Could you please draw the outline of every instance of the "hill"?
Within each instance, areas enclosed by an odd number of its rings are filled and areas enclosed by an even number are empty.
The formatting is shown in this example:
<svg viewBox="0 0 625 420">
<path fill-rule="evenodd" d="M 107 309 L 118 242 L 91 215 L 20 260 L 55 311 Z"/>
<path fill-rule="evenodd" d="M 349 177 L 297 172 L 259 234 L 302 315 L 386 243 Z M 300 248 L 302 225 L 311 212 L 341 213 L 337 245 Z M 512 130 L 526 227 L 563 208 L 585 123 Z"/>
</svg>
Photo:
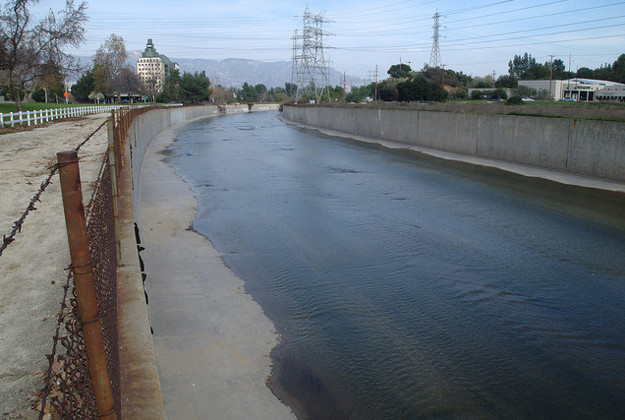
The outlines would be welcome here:
<svg viewBox="0 0 625 420">
<path fill-rule="evenodd" d="M 176 58 L 170 57 L 172 61 L 178 63 L 182 72 L 187 72 L 191 73 L 205 71 L 210 80 L 212 85 L 221 85 L 225 87 L 235 87 L 239 88 L 246 82 L 251 85 L 262 84 L 269 88 L 274 87 L 282 87 L 291 80 L 291 61 L 266 62 L 262 61 L 238 58 L 230 58 L 221 60 Z M 330 84 L 334 86 L 342 83 L 343 74 L 330 68 Z M 131 51 L 129 54 L 128 63 L 134 66 L 141 55 L 141 51 Z M 359 85 L 364 83 L 363 79 L 346 75 L 349 84 Z"/>
</svg>

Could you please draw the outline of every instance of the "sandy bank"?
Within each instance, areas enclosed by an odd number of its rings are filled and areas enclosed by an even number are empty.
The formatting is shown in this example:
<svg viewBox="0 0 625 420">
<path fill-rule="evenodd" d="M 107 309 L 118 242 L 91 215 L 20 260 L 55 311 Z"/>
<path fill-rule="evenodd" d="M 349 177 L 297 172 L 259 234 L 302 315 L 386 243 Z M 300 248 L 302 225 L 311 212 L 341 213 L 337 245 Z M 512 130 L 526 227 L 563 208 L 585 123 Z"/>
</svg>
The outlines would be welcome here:
<svg viewBox="0 0 625 420">
<path fill-rule="evenodd" d="M 219 253 L 206 238 L 189 229 L 195 217 L 197 202 L 192 191 L 165 161 L 163 151 L 174 139 L 178 126 L 163 131 L 154 139 L 148 148 L 142 164 L 137 214 L 142 244 L 146 249 L 141 253 L 147 272 L 146 287 L 149 298 L 148 308 L 165 408 L 168 419 L 195 419 L 268 419 L 295 418 L 290 410 L 275 397 L 265 383 L 271 372 L 269 353 L 279 340 L 272 324 L 259 306 L 244 290 L 244 283 L 225 266 Z"/>
<path fill-rule="evenodd" d="M 70 263 L 58 173 L 43 194 L 36 210 L 29 214 L 21 231 L 0 257 L 0 418 L 21 418 L 37 414 L 29 410 L 30 402 L 43 385 L 42 377 L 48 366 L 46 355 L 50 353 L 63 291 L 61 285 L 68 274 L 65 269 Z M 56 153 L 73 149 L 104 122 L 108 114 L 100 114 L 72 121 L 59 122 L 27 131 L 0 135 L 0 235 L 8 234 L 56 162 Z M 79 152 L 84 202 L 88 202 L 107 144 L 106 127 L 103 127 Z"/>
</svg>

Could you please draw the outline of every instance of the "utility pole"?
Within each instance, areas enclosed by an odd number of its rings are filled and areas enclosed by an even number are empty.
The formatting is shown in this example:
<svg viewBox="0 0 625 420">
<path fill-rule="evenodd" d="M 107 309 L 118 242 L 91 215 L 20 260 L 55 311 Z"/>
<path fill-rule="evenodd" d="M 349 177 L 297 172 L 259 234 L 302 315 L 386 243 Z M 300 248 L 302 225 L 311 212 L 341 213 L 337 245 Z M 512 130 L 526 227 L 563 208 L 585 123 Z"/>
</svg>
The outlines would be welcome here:
<svg viewBox="0 0 625 420">
<path fill-rule="evenodd" d="M 569 56 L 569 70 L 568 85 L 567 89 L 569 92 L 569 97 L 571 97 L 572 96 L 570 91 L 570 87 L 571 73 L 571 53 Z"/>
<path fill-rule="evenodd" d="M 550 59 L 550 76 L 549 95 L 549 99 L 551 100 L 552 87 L 553 69 L 553 59 L 554 55 L 549 55 Z"/>
<path fill-rule="evenodd" d="M 375 91 L 374 100 L 376 100 L 377 102 L 378 96 L 378 66 L 376 63 L 375 78 Z"/>
</svg>

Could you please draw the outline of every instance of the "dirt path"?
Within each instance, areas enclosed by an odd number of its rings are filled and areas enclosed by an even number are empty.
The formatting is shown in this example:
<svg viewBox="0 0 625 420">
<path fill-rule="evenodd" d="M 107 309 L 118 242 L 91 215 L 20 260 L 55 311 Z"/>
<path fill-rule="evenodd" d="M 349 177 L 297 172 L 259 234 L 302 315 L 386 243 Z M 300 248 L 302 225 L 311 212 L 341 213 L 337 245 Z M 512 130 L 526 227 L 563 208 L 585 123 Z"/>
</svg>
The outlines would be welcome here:
<svg viewBox="0 0 625 420">
<path fill-rule="evenodd" d="M 35 396 L 41 389 L 48 362 L 45 355 L 50 353 L 62 294 L 62 285 L 67 274 L 65 269 L 70 263 L 58 177 L 58 173 L 41 196 L 41 201 L 27 217 L 21 231 L 0 257 L 0 418 L 36 418 L 36 413 L 29 409 Z M 71 121 L 60 122 L 28 131 L 0 135 L 0 236 L 10 233 L 16 220 L 20 217 L 56 162 L 56 153 L 74 149 L 104 122 L 108 114 L 99 114 Z M 81 148 L 79 153 L 84 202 L 88 203 L 107 145 L 106 125 Z"/>
</svg>

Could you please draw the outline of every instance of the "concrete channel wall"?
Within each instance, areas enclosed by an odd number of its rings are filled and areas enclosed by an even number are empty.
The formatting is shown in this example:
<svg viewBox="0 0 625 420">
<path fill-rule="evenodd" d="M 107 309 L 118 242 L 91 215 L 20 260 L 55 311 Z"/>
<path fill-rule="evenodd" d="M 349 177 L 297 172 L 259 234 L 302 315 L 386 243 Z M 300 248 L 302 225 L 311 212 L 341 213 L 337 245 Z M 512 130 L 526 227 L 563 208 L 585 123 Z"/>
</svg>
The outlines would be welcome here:
<svg viewBox="0 0 625 420">
<path fill-rule="evenodd" d="M 279 108 L 279 104 L 237 104 L 233 105 L 219 106 L 215 105 L 188 107 L 174 107 L 167 109 L 157 109 L 141 115 L 136 119 L 131 128 L 130 137 L 132 176 L 133 179 L 140 179 L 141 166 L 145 152 L 151 141 L 158 133 L 171 126 L 178 124 L 183 124 L 207 117 L 223 114 L 233 114 L 266 111 L 277 111 Z M 139 183 L 133 183 L 133 188 L 140 188 Z M 140 194 L 134 194 L 136 198 Z"/>
<path fill-rule="evenodd" d="M 347 134 L 460 154 L 510 162 L 579 175 L 601 178 L 618 182 L 625 182 L 625 122 L 588 120 L 584 119 L 436 111 L 416 109 L 378 109 L 347 107 L 284 106 L 283 115 L 286 119 L 311 126 Z"/>
<path fill-rule="evenodd" d="M 123 168 L 120 179 L 119 211 L 121 244 L 120 263 L 118 270 L 118 319 L 121 377 L 122 407 L 122 418 L 141 420 L 166 419 L 150 327 L 135 232 L 135 210 L 140 193 L 140 185 L 141 169 L 145 153 L 152 140 L 162 131 L 177 124 L 181 125 L 197 120 L 221 114 L 279 110 L 279 104 L 241 105 L 222 106 L 173 107 L 166 109 L 155 109 L 138 116 L 131 126 L 125 152 Z"/>
</svg>

